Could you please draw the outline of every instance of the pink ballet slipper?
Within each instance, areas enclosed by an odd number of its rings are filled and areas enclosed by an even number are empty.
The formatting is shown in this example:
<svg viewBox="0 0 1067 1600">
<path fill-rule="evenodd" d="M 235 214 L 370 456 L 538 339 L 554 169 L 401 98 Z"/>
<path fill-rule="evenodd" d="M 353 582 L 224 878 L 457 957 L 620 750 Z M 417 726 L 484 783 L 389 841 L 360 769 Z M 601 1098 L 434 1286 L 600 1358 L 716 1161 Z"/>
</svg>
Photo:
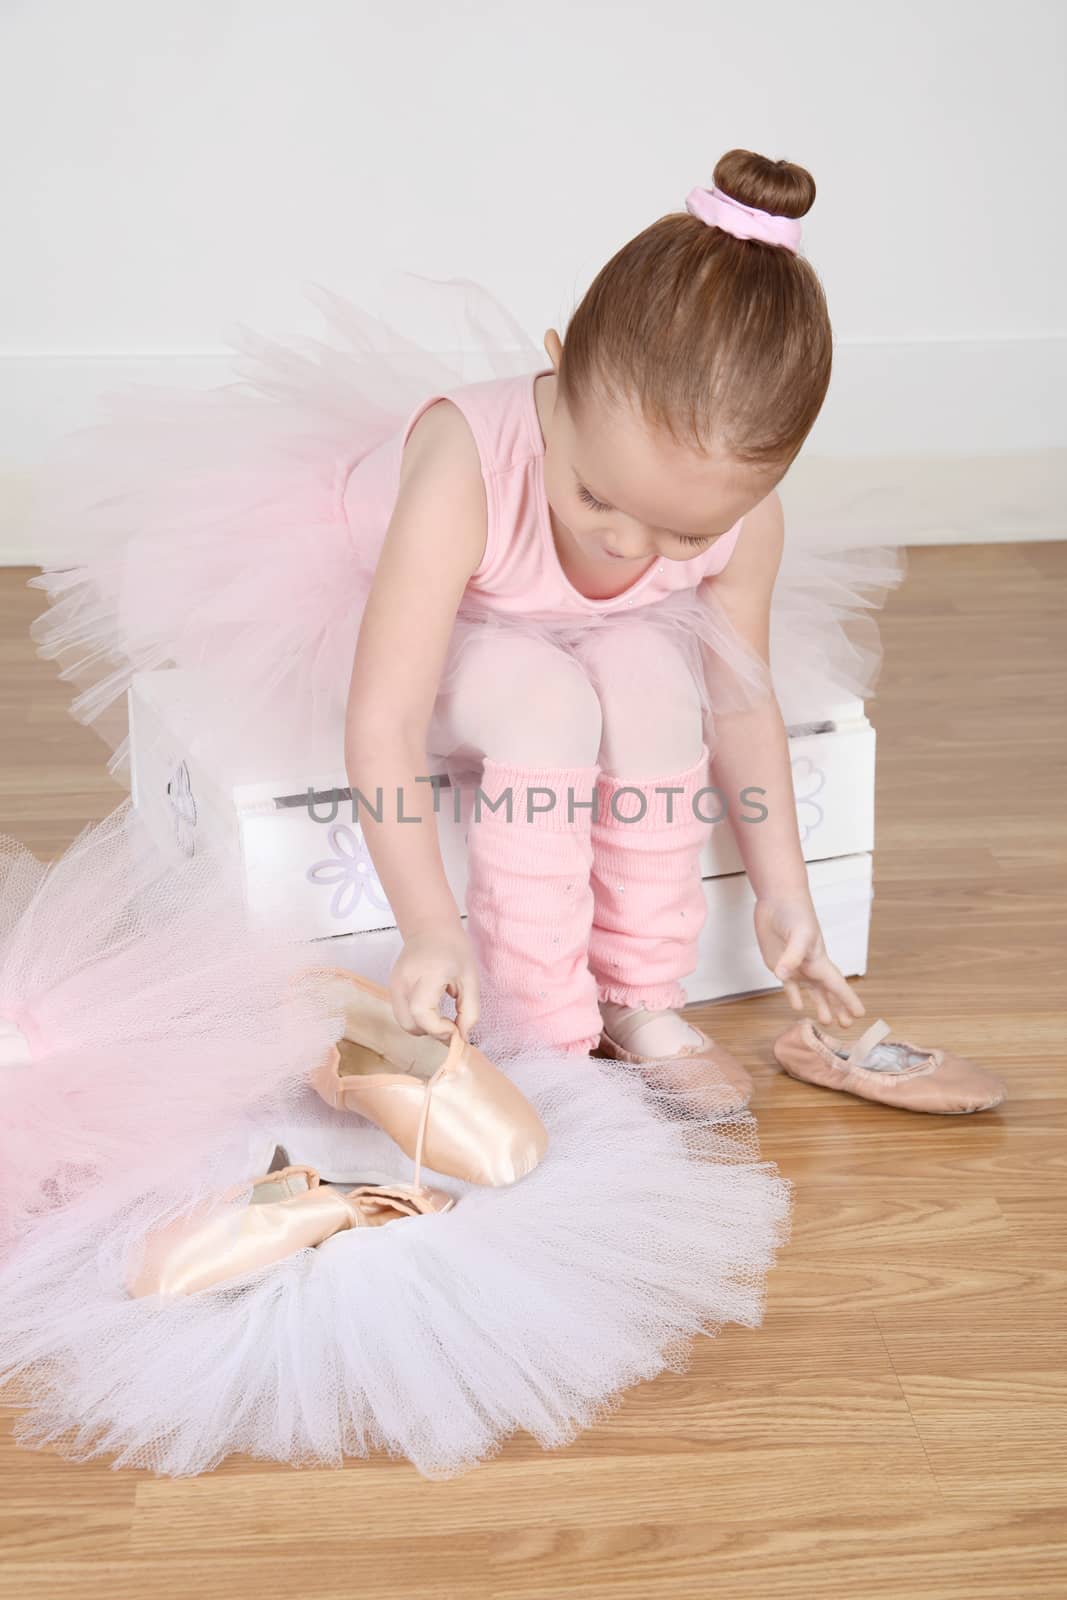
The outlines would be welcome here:
<svg viewBox="0 0 1067 1600">
<path fill-rule="evenodd" d="M 942 1115 L 967 1114 L 993 1108 L 1005 1099 L 1006 1087 L 1003 1081 L 974 1062 L 941 1049 L 929 1049 L 904 1040 L 881 1044 L 892 1029 L 883 1019 L 875 1020 L 851 1046 L 818 1028 L 808 1017 L 797 1021 L 774 1041 L 773 1054 L 788 1075 L 818 1086 L 834 1089 L 900 1109 Z"/>
<path fill-rule="evenodd" d="M 656 1082 L 676 1093 L 681 1106 L 698 1114 L 731 1112 L 748 1106 L 754 1087 L 751 1077 L 733 1055 L 699 1028 L 694 1029 L 700 1036 L 700 1042 L 684 1047 L 668 1056 L 647 1057 L 628 1051 L 613 1039 L 606 1028 L 602 1033 L 599 1052 L 606 1057 L 635 1064 L 647 1064 L 652 1070 L 650 1076 Z"/>
</svg>

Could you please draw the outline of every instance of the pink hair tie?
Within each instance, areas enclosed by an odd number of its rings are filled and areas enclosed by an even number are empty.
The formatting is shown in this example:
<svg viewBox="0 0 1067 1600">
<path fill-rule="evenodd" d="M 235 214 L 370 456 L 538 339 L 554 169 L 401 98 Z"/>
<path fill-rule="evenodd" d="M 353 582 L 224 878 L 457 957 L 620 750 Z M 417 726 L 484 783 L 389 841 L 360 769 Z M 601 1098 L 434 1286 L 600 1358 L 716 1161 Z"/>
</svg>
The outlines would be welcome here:
<svg viewBox="0 0 1067 1600">
<path fill-rule="evenodd" d="M 709 189 L 694 187 L 686 198 L 686 209 L 709 225 L 716 226 L 742 239 L 749 238 L 785 247 L 794 253 L 798 253 L 801 237 L 801 227 L 799 219 L 789 217 L 746 206 L 716 188 Z"/>
</svg>

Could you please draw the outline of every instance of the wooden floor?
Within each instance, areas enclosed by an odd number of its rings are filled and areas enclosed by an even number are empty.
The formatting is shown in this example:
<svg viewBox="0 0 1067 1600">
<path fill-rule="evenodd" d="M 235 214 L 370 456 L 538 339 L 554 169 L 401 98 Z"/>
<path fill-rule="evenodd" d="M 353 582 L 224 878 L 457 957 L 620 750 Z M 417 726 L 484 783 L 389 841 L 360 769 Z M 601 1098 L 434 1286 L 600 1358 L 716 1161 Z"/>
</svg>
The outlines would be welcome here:
<svg viewBox="0 0 1067 1600">
<path fill-rule="evenodd" d="M 771 1278 L 764 1328 L 699 1341 L 691 1370 L 635 1388 L 615 1415 L 561 1453 L 515 1439 L 495 1461 L 453 1482 L 428 1483 L 404 1462 L 355 1462 L 345 1471 L 302 1471 L 234 1459 L 205 1479 L 175 1482 L 30 1453 L 0 1439 L 0 1595 L 235 1600 L 429 1600 L 454 1596 L 517 1600 L 747 1600 L 1016 1600 L 1067 1596 L 1067 1382 L 1064 1371 L 1067 1193 L 1064 890 L 1065 543 L 913 549 L 908 580 L 885 613 L 886 668 L 870 712 L 879 734 L 875 895 L 869 974 L 856 982 L 870 1019 L 885 1015 L 898 1034 L 975 1057 L 1006 1076 L 1010 1100 L 997 1112 L 944 1120 L 888 1111 L 777 1075 L 769 1044 L 792 1015 L 777 993 L 693 1012 L 753 1068 L 763 1149 L 797 1185 L 794 1234 Z M 11 570 L 0 574 L 1 739 L 0 828 L 50 853 L 123 795 L 103 774 L 104 745 L 69 721 L 52 666 L 34 661 L 24 635 L 39 600 Z"/>
</svg>

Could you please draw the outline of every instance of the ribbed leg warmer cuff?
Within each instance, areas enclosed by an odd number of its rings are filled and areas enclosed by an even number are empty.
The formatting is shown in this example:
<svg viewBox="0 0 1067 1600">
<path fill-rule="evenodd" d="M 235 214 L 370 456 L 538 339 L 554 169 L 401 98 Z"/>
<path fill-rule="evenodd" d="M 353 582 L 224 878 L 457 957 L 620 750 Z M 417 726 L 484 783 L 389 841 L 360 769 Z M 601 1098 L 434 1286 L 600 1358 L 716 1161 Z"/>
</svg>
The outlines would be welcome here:
<svg viewBox="0 0 1067 1600">
<path fill-rule="evenodd" d="M 653 1009 L 684 1007 L 687 997 L 678 979 L 696 968 L 698 937 L 707 914 L 699 862 L 714 823 L 702 820 L 692 801 L 699 790 L 710 785 L 708 748 L 704 745 L 698 762 L 677 776 L 631 781 L 602 774 L 598 780 L 599 813 L 591 828 L 594 911 L 588 962 L 598 981 L 598 998 Z M 714 796 L 702 796 L 698 812 L 715 813 Z"/>
<path fill-rule="evenodd" d="M 566 1053 L 587 1054 L 599 1041 L 601 1030 L 596 981 L 589 968 L 589 942 L 593 916 L 591 808 L 600 766 L 532 769 L 486 759 L 480 786 L 486 798 L 476 796 L 468 825 L 468 931 L 485 980 L 512 1003 L 530 1031 L 547 1044 Z M 510 819 L 506 800 L 511 789 Z"/>
</svg>

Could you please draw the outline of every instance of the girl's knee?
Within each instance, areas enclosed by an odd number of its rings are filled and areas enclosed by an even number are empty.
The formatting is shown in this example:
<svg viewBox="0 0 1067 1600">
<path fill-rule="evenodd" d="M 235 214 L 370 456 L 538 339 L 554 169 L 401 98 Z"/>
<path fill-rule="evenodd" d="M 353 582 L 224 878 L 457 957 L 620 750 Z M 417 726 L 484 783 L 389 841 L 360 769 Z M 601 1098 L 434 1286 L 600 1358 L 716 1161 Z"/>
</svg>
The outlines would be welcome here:
<svg viewBox="0 0 1067 1600">
<path fill-rule="evenodd" d="M 492 751 L 496 758 L 525 766 L 548 767 L 589 766 L 596 762 L 602 736 L 602 709 L 595 690 L 579 665 L 559 651 L 552 651 L 533 663 L 513 701 L 514 715 L 507 728 L 499 730 L 498 744 L 509 753 L 502 756 Z"/>
<path fill-rule="evenodd" d="M 455 688 L 435 708 L 434 726 L 439 741 L 475 750 L 481 754 L 511 765 L 538 767 L 569 767 L 595 764 L 602 737 L 603 718 L 600 702 L 584 668 L 561 648 L 531 637 L 495 636 L 469 648 Z"/>
<path fill-rule="evenodd" d="M 698 681 L 699 661 L 649 628 L 642 636 L 622 627 L 594 642 L 589 661 L 590 672 L 601 706 L 603 729 L 599 759 L 605 773 L 640 778 L 670 774 L 689 769 L 699 757 L 703 743 L 703 699 Z"/>
</svg>

